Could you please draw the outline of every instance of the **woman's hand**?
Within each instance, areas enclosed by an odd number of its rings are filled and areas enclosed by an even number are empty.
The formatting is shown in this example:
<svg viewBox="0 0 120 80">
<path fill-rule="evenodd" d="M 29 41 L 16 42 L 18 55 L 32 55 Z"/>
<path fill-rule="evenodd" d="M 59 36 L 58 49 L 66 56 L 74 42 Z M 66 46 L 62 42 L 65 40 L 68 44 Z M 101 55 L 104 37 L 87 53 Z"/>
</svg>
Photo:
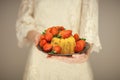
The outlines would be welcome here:
<svg viewBox="0 0 120 80">
<path fill-rule="evenodd" d="M 41 34 L 39 33 L 37 35 L 36 33 L 34 44 L 35 42 L 36 47 L 39 43 L 39 42 Z"/>
<path fill-rule="evenodd" d="M 38 45 L 40 38 L 41 33 L 40 35 L 40 33 L 34 30 L 30 30 L 32 31 L 29 31 L 26 37 L 28 40 L 28 41 L 33 42 L 36 44 L 34 45 Z"/>
<path fill-rule="evenodd" d="M 86 53 L 80 54 L 76 54 L 72 55 L 72 57 L 58 56 L 49 56 L 48 54 L 48 58 L 51 59 L 55 59 L 63 62 L 70 63 L 82 63 L 87 61 L 89 57 L 90 52 L 92 48 L 93 44 L 90 44 L 90 47 Z"/>
</svg>

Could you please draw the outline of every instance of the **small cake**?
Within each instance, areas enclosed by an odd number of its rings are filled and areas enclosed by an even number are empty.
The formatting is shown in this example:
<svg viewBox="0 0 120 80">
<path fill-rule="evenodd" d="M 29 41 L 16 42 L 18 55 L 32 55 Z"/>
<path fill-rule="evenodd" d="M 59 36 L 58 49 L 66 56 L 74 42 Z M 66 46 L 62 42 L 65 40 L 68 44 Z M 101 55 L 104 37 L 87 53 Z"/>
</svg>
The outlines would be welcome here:
<svg viewBox="0 0 120 80">
<path fill-rule="evenodd" d="M 57 45 L 61 47 L 62 48 L 61 53 L 62 54 L 73 54 L 74 53 L 74 49 L 75 45 L 76 45 L 75 40 L 73 36 L 69 36 L 71 37 L 65 38 L 66 39 L 54 37 L 51 42 L 52 45 L 55 46 Z"/>
</svg>

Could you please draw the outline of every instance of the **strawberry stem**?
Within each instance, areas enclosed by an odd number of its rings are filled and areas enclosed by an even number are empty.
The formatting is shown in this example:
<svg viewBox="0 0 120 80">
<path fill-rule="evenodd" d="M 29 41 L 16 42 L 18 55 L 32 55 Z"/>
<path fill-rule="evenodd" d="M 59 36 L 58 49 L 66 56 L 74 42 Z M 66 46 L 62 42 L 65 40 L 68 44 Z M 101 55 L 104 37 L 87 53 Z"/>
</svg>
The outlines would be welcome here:
<svg viewBox="0 0 120 80">
<path fill-rule="evenodd" d="M 45 30 L 41 33 L 44 34 L 46 33 L 46 30 Z"/>
<path fill-rule="evenodd" d="M 61 38 L 61 36 L 59 35 L 54 35 L 56 36 L 54 37 Z"/>
<path fill-rule="evenodd" d="M 86 41 L 86 38 L 80 38 L 80 40 L 82 40 Z"/>
<path fill-rule="evenodd" d="M 54 54 L 56 53 L 52 50 L 49 54 Z"/>
</svg>

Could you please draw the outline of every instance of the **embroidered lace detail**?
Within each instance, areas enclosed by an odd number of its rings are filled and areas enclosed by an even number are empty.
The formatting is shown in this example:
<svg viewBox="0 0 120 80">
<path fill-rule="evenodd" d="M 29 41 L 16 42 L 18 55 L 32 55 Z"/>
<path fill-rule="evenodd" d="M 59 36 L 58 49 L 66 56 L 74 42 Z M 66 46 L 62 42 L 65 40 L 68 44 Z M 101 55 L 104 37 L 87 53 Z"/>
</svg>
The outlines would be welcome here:
<svg viewBox="0 0 120 80">
<path fill-rule="evenodd" d="M 28 32 L 28 31 L 32 30 L 36 30 L 35 27 L 35 21 L 33 17 L 33 0 L 23 0 L 20 6 L 18 17 L 18 19 L 16 23 L 16 29 L 17 37 L 19 41 L 18 43 L 20 44 L 18 44 L 21 48 L 23 45 L 27 45 L 27 39 L 25 38 Z"/>
</svg>

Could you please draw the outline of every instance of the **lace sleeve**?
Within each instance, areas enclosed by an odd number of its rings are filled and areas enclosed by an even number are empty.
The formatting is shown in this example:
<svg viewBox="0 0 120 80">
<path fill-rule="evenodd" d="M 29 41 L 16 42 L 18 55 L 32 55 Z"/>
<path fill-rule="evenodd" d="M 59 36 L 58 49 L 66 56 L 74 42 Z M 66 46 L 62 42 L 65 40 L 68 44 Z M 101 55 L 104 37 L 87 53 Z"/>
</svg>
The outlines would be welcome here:
<svg viewBox="0 0 120 80">
<path fill-rule="evenodd" d="M 88 42 L 95 44 L 93 46 L 93 47 L 92 51 L 99 52 L 100 49 L 102 48 L 100 42 L 98 31 L 98 1 L 96 0 L 83 0 L 82 10 L 81 8 L 82 12 L 81 10 L 81 25 L 80 34 L 81 36 L 86 38 Z"/>
<path fill-rule="evenodd" d="M 33 30 L 35 30 L 35 22 L 33 16 L 33 0 L 22 0 L 22 2 L 20 6 L 18 17 L 18 19 L 16 23 L 16 34 L 18 39 L 18 43 L 19 47 L 23 47 L 21 46 L 26 45 L 28 44 L 27 38 L 26 40 L 26 36 L 28 32 L 28 31 Z"/>
</svg>

